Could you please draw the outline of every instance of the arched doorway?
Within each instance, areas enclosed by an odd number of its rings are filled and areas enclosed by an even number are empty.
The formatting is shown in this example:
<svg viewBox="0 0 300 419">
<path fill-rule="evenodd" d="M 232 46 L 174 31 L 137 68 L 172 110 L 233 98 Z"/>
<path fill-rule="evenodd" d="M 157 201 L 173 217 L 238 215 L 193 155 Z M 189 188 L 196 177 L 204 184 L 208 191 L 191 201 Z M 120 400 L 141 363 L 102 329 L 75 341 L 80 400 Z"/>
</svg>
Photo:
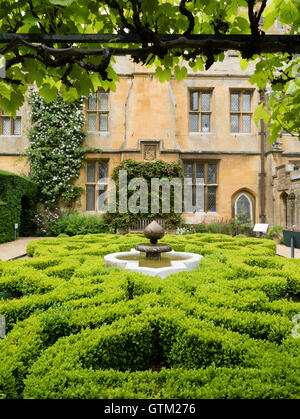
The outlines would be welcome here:
<svg viewBox="0 0 300 419">
<path fill-rule="evenodd" d="M 253 222 L 254 217 L 253 212 L 253 206 L 252 201 L 248 195 L 244 191 L 236 196 L 234 203 L 234 214 L 235 216 L 240 215 L 247 220 L 251 220 Z"/>
<path fill-rule="evenodd" d="M 287 206 L 288 195 L 286 192 L 282 192 L 280 196 L 280 225 L 284 226 L 282 227 L 287 227 L 288 221 L 288 204 Z"/>
<path fill-rule="evenodd" d="M 36 228 L 35 224 L 33 220 L 34 216 L 34 211 L 33 204 L 29 197 L 25 195 L 21 198 L 21 212 L 20 216 L 19 235 L 21 237 L 28 237 L 32 235 Z"/>
</svg>

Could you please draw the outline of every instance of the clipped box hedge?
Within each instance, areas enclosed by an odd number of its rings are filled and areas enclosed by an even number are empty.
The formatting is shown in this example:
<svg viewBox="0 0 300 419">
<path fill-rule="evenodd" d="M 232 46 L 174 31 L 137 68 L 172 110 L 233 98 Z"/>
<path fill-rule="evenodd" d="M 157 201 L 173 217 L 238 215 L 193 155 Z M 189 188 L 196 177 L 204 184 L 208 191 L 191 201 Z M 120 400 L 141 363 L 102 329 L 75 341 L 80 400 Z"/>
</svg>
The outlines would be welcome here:
<svg viewBox="0 0 300 419">
<path fill-rule="evenodd" d="M 16 223 L 20 226 L 17 231 L 17 235 L 27 236 L 34 235 L 36 227 L 34 221 L 34 213 L 39 194 L 38 186 L 28 178 L 24 176 L 20 176 L 13 173 L 0 170 L 0 194 L 1 198 L 0 203 L 0 243 L 14 240 L 14 224 Z"/>
<path fill-rule="evenodd" d="M 174 274 L 162 279 L 105 266 L 103 255 L 119 250 L 128 250 L 141 241 L 142 236 L 135 235 L 120 236 L 100 234 L 30 242 L 27 250 L 34 258 L 0 264 L 0 294 L 10 293 L 11 297 L 0 300 L 0 313 L 6 317 L 7 335 L 0 343 L 0 396 L 4 398 L 59 398 L 159 398 L 300 398 L 299 361 L 300 339 L 292 337 L 293 315 L 300 313 L 300 304 L 292 299 L 300 290 L 299 260 L 275 257 L 275 245 L 272 241 L 246 238 L 233 238 L 221 235 L 196 234 L 183 236 L 167 235 L 163 239 L 179 251 L 187 249 L 204 255 L 198 270 Z"/>
</svg>

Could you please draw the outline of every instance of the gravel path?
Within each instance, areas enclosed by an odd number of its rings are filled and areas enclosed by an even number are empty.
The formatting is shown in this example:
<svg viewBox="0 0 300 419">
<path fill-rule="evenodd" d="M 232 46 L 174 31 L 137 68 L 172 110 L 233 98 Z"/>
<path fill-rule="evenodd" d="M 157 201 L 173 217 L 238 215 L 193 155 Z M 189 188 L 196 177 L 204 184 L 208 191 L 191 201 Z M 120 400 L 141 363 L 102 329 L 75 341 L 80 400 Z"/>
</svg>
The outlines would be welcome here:
<svg viewBox="0 0 300 419">
<path fill-rule="evenodd" d="M 5 261 L 18 258 L 24 258 L 28 257 L 26 254 L 26 248 L 28 243 L 33 240 L 37 240 L 44 239 L 50 237 L 28 237 L 24 238 L 19 238 L 15 241 L 0 244 L 0 260 Z M 290 247 L 287 247 L 283 245 L 277 245 L 277 250 L 276 254 L 280 256 L 287 257 L 291 257 L 291 251 Z M 295 249 L 295 258 L 300 258 L 300 249 Z"/>
<path fill-rule="evenodd" d="M 45 237 L 27 237 L 23 238 L 19 238 L 15 241 L 0 244 L 0 260 L 5 261 L 17 258 L 23 258 L 27 257 L 26 254 L 26 249 L 27 245 L 30 241 L 35 240 L 45 239 Z"/>
</svg>

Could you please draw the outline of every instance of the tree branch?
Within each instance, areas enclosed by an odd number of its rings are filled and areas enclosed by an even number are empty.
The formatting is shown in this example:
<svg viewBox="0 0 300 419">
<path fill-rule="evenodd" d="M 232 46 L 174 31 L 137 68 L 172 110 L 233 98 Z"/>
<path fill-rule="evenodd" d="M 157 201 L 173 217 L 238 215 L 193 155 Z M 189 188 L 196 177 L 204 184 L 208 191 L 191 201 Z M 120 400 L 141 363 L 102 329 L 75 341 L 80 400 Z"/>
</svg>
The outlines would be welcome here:
<svg viewBox="0 0 300 419">
<path fill-rule="evenodd" d="M 250 58 L 255 54 L 283 52 L 300 54 L 300 36 L 265 35 L 254 39 L 252 35 L 191 35 L 187 37 L 178 35 L 156 35 L 159 42 L 145 42 L 144 40 L 136 41 L 136 47 L 116 47 L 112 46 L 92 49 L 74 46 L 65 48 L 49 47 L 50 35 L 43 35 L 48 45 L 28 41 L 30 34 L 25 35 L 19 34 L 12 36 L 0 34 L 0 42 L 2 37 L 11 40 L 0 51 L 2 55 L 13 52 L 16 56 L 7 60 L 7 69 L 18 63 L 22 63 L 25 57 L 38 60 L 48 67 L 58 68 L 64 67 L 69 63 L 76 63 L 90 71 L 97 71 L 105 80 L 107 76 L 107 70 L 112 56 L 122 56 L 129 55 L 137 62 L 145 63 L 150 57 L 161 56 L 169 51 L 176 50 L 176 54 L 184 59 L 189 56 L 194 58 L 205 55 L 207 59 L 206 68 L 213 64 L 213 56 L 223 51 L 232 50 L 241 51 L 243 56 Z M 101 63 L 97 65 L 87 62 L 88 57 L 98 56 L 102 58 Z M 24 54 L 24 47 L 34 51 L 34 55 Z M 123 35 L 122 42 L 130 43 L 131 35 L 127 37 Z M 62 42 L 64 38 L 58 38 L 54 36 L 52 43 Z M 116 38 L 115 35 L 111 35 L 114 42 L 120 43 L 120 39 Z M 82 35 L 82 42 L 86 42 L 85 35 Z M 86 35 L 91 37 L 96 40 L 98 36 Z M 68 42 L 72 35 L 66 35 Z M 36 35 L 32 34 L 32 40 Z"/>
<path fill-rule="evenodd" d="M 181 14 L 187 17 L 189 21 L 189 25 L 187 29 L 184 33 L 185 36 L 191 34 L 194 28 L 195 24 L 194 16 L 186 7 L 186 3 L 191 2 L 191 0 L 181 0 L 179 7 L 179 10 Z"/>
</svg>

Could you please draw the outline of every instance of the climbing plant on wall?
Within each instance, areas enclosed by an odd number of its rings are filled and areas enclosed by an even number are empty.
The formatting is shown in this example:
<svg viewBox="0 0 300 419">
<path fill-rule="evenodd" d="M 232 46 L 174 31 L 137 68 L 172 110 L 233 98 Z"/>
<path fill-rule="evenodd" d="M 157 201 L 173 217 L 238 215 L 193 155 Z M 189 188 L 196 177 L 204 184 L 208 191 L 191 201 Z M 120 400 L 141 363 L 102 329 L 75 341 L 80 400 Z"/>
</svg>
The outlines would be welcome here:
<svg viewBox="0 0 300 419">
<path fill-rule="evenodd" d="M 80 187 L 74 185 L 73 181 L 78 178 L 83 159 L 85 155 L 86 149 L 82 146 L 85 139 L 85 133 L 83 129 L 84 121 L 83 104 L 82 100 L 78 100 L 72 103 L 64 101 L 59 94 L 55 102 L 46 103 L 44 99 L 36 92 L 32 91 L 30 97 L 30 103 L 32 107 L 32 115 L 31 117 L 32 127 L 29 133 L 30 146 L 26 151 L 31 167 L 30 177 L 40 186 L 44 205 L 50 208 L 55 206 L 61 201 L 66 207 L 71 207 L 76 199 L 80 196 L 83 191 Z"/>
<path fill-rule="evenodd" d="M 135 224 L 138 220 L 145 219 L 151 220 L 159 218 L 164 220 L 168 228 L 174 228 L 181 225 L 181 210 L 179 213 L 175 207 L 178 192 L 182 195 L 182 191 L 176 191 L 173 187 L 170 187 L 170 196 L 163 196 L 161 187 L 156 191 L 151 184 L 153 179 L 170 181 L 183 178 L 183 174 L 181 165 L 179 161 L 171 162 L 170 163 L 160 160 L 148 162 L 138 162 L 128 158 L 113 170 L 112 179 L 115 183 L 116 187 L 117 201 L 116 211 L 112 213 L 107 211 L 104 218 L 110 228 L 127 228 Z M 125 186 L 120 184 L 120 175 L 121 171 L 126 172 L 126 190 L 128 187 L 127 201 L 125 211 L 121 209 L 121 198 L 120 191 Z M 130 207 L 130 200 L 137 204 L 138 212 L 133 212 Z M 139 179 L 145 181 L 144 188 L 139 183 L 133 186 L 132 182 Z M 152 203 L 156 194 L 158 206 L 153 212 Z M 141 198 L 139 193 L 143 190 L 148 192 L 144 196 L 146 202 Z M 164 210 L 164 202 L 167 203 L 168 211 Z M 133 199 L 135 194 L 139 195 L 137 199 Z"/>
</svg>

